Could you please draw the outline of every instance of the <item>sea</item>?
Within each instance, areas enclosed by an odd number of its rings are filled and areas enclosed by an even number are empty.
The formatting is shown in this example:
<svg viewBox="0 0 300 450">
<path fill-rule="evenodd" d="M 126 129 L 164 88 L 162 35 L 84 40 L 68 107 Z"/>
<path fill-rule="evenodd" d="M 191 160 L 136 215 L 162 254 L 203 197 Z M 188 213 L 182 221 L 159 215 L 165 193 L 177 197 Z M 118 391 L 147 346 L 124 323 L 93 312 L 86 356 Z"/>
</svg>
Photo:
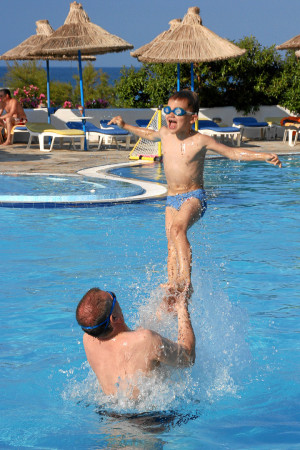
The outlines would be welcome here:
<svg viewBox="0 0 300 450">
<path fill-rule="evenodd" d="M 74 75 L 78 75 L 78 67 L 76 63 L 70 67 L 65 67 L 67 66 L 62 67 L 56 66 L 51 67 L 51 61 L 50 64 L 50 81 L 70 82 L 74 88 L 76 84 L 76 80 L 74 79 Z M 122 67 L 95 67 L 96 70 L 102 69 L 103 72 L 107 73 L 109 77 L 108 81 L 110 85 L 114 85 L 115 81 L 120 77 Z M 7 66 L 0 65 L 0 85 L 2 84 L 2 80 L 7 72 Z M 45 69 L 46 71 L 46 64 Z"/>
</svg>

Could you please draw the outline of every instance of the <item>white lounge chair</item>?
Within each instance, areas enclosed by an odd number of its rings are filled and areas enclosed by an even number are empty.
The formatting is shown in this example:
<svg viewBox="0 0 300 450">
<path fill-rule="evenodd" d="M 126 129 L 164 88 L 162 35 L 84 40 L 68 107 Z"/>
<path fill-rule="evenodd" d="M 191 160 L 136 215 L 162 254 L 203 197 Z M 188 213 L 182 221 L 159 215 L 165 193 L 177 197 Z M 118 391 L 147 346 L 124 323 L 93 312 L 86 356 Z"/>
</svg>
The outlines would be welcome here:
<svg viewBox="0 0 300 450">
<path fill-rule="evenodd" d="M 236 127 L 220 127 L 217 123 L 212 120 L 207 119 L 198 119 L 198 131 L 203 134 L 205 134 L 218 139 L 222 142 L 226 139 L 229 139 L 233 145 L 240 146 L 242 137 L 242 130 Z"/>
<path fill-rule="evenodd" d="M 127 131 L 122 129 L 116 125 L 112 124 L 108 126 L 109 120 L 100 120 L 100 125 L 101 131 L 105 136 L 105 138 L 103 138 L 104 142 L 109 145 L 110 143 L 115 142 L 116 145 L 119 150 L 118 140 L 125 140 L 126 142 L 126 149 L 130 148 L 131 133 Z"/>
<path fill-rule="evenodd" d="M 29 133 L 29 140 L 27 145 L 27 149 L 29 149 L 31 145 L 33 137 L 38 137 L 39 143 L 40 151 L 44 152 L 48 152 L 52 151 L 55 139 L 60 138 L 62 146 L 62 140 L 66 138 L 70 139 L 73 147 L 75 150 L 75 138 L 80 138 L 81 149 L 83 148 L 84 142 L 84 132 L 79 130 L 62 130 L 56 128 L 50 124 L 46 123 L 42 123 L 26 122 L 26 128 Z M 46 149 L 44 145 L 44 139 L 47 137 L 52 137 L 51 141 L 50 148 Z"/>
<path fill-rule="evenodd" d="M 236 117 L 234 118 L 233 119 L 233 126 L 237 127 L 243 130 L 243 134 L 245 134 L 245 130 L 247 133 L 247 130 L 252 130 L 252 131 L 256 129 L 260 131 L 260 138 L 262 139 L 266 138 L 266 135 L 269 128 L 269 126 L 267 122 L 259 122 L 253 117 Z"/>
</svg>

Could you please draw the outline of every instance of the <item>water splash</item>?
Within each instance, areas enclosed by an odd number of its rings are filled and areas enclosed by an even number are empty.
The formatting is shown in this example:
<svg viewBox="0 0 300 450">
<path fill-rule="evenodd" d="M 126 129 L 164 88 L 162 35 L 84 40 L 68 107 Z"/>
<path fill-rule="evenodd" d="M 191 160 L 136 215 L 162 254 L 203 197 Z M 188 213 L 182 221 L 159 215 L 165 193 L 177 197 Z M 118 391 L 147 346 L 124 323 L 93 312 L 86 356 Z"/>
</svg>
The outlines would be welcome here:
<svg viewBox="0 0 300 450">
<path fill-rule="evenodd" d="M 83 381 L 76 381 L 76 375 L 68 384 L 66 397 L 89 404 L 98 405 L 102 410 L 126 413 L 140 413 L 148 411 L 183 411 L 188 414 L 201 414 L 204 408 L 226 396 L 236 396 L 241 394 L 241 384 L 252 360 L 251 354 L 245 338 L 248 324 L 247 314 L 237 305 L 230 302 L 226 294 L 218 285 L 217 269 L 208 271 L 193 267 L 193 281 L 194 291 L 190 307 L 191 317 L 196 337 L 196 362 L 192 368 L 184 369 L 176 369 L 168 367 L 161 368 L 150 377 L 139 375 L 136 382 L 140 393 L 138 401 L 130 400 L 120 391 L 116 397 L 105 396 L 99 387 L 96 377 L 86 363 L 80 369 L 88 372 L 84 377 Z M 136 319 L 136 325 L 151 329 L 172 340 L 177 341 L 177 320 L 175 316 L 167 313 L 160 322 L 157 318 L 156 312 L 162 300 L 163 292 L 162 288 L 155 288 L 139 307 Z"/>
</svg>

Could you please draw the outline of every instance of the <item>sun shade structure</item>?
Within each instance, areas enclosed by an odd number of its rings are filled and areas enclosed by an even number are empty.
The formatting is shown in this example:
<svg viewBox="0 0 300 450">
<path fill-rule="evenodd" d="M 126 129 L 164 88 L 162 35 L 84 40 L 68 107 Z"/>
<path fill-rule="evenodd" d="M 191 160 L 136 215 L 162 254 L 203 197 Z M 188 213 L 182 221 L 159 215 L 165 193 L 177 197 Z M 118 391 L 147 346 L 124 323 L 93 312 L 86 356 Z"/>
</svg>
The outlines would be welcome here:
<svg viewBox="0 0 300 450">
<path fill-rule="evenodd" d="M 36 22 L 36 34 L 31 36 L 25 40 L 17 46 L 1 55 L 0 58 L 2 60 L 35 60 L 40 58 L 37 56 L 29 56 L 31 52 L 35 51 L 38 46 L 45 42 L 45 41 L 54 31 L 50 24 L 49 24 L 48 20 L 40 20 Z"/>
<path fill-rule="evenodd" d="M 0 56 L 0 60 L 77 60 L 77 55 L 71 56 L 64 56 L 56 57 L 47 55 L 33 54 L 39 46 L 46 42 L 47 39 L 54 33 L 54 29 L 50 25 L 48 20 L 37 20 L 36 23 L 36 34 L 31 36 L 22 42 L 17 46 L 9 50 Z M 96 57 L 92 56 L 86 57 L 85 55 L 84 60 L 96 60 Z"/>
<path fill-rule="evenodd" d="M 119 52 L 134 48 L 133 46 L 121 38 L 108 32 L 99 26 L 91 22 L 87 14 L 84 10 L 81 4 L 74 1 L 70 6 L 70 11 L 63 25 L 57 29 L 45 43 L 40 46 L 37 52 L 44 55 L 53 56 L 78 56 L 78 49 L 84 55 L 96 55 L 114 52 Z"/>
<path fill-rule="evenodd" d="M 277 46 L 276 45 L 276 49 L 281 50 L 290 50 L 294 49 L 295 50 L 299 50 L 300 48 L 300 35 L 297 35 L 289 40 Z"/>
<path fill-rule="evenodd" d="M 43 56 L 38 54 L 33 56 L 31 53 L 35 51 L 37 47 L 44 43 L 51 36 L 54 31 L 50 24 L 49 24 L 48 20 L 37 20 L 36 23 L 36 34 L 31 36 L 22 42 L 17 46 L 11 49 L 0 56 L 0 60 L 39 60 L 41 59 L 46 60 L 47 78 L 47 95 L 48 117 L 48 121 L 50 124 L 50 83 L 49 64 L 49 60 L 77 60 L 77 56 L 65 57 L 61 57 Z M 84 57 L 84 59 L 93 60 L 97 58 L 90 56 L 88 57 Z"/>
<path fill-rule="evenodd" d="M 137 58 L 140 62 L 149 63 L 187 63 L 204 62 L 220 60 L 224 60 L 241 56 L 247 51 L 241 48 L 221 37 L 202 25 L 202 20 L 199 14 L 201 10 L 197 7 L 190 7 L 182 21 L 177 23 L 167 31 L 161 34 L 148 44 L 134 51 L 131 55 Z"/>
<path fill-rule="evenodd" d="M 130 55 L 139 59 L 140 55 L 142 58 L 144 54 L 149 50 L 151 50 L 152 46 L 157 43 L 161 42 L 162 40 L 166 39 L 167 35 L 171 33 L 174 29 L 175 27 L 181 23 L 181 19 L 172 19 L 169 23 L 170 28 L 168 29 L 170 30 L 165 31 L 160 34 L 154 39 L 149 43 L 144 45 L 138 49 L 132 52 L 130 52 Z"/>
<path fill-rule="evenodd" d="M 114 52 L 119 52 L 131 49 L 134 46 L 119 37 L 110 33 L 99 26 L 91 22 L 87 14 L 84 10 L 81 4 L 74 1 L 70 6 L 70 11 L 63 25 L 56 30 L 33 54 L 34 55 L 38 54 L 46 56 L 58 57 L 77 56 L 79 64 L 80 90 L 81 92 L 81 103 L 84 109 L 84 96 L 82 78 L 81 55 L 99 55 Z M 87 147 L 85 142 L 85 149 Z"/>
</svg>

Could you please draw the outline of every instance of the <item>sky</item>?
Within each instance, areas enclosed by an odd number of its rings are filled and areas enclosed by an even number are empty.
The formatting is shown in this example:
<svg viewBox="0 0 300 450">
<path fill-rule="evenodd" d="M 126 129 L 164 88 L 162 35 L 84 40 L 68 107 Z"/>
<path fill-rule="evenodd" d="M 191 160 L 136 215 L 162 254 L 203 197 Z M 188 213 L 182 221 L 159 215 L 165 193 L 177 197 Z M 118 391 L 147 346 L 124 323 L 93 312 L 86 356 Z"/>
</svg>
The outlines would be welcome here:
<svg viewBox="0 0 300 450">
<path fill-rule="evenodd" d="M 169 21 L 175 18 L 183 18 L 189 7 L 199 6 L 203 25 L 222 37 L 231 40 L 237 41 L 246 36 L 254 35 L 262 46 L 278 45 L 299 34 L 300 30 L 299 11 L 300 0 L 291 0 L 287 3 L 282 0 L 192 0 L 188 2 L 184 0 L 105 0 L 82 0 L 81 2 L 91 21 L 113 34 L 117 35 L 133 45 L 135 49 L 149 42 L 162 32 L 169 28 Z M 47 18 L 54 30 L 62 25 L 69 11 L 70 0 L 16 0 L 5 3 L 1 13 L 0 55 L 14 47 L 36 32 L 35 21 Z M 102 67 L 139 66 L 137 59 L 130 56 L 130 51 L 115 53 L 98 56 L 95 66 Z M 77 63 L 63 62 L 51 62 L 51 64 L 69 66 Z M 1 66 L 6 62 L 0 61 Z"/>
</svg>

